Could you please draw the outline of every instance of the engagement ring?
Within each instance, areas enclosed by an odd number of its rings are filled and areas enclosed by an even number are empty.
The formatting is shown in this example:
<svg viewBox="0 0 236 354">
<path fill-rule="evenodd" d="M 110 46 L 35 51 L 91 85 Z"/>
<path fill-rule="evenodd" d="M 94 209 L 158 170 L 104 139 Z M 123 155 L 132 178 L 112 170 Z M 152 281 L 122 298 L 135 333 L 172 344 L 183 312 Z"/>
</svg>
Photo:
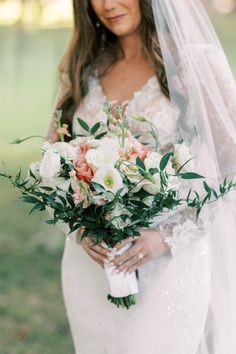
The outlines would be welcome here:
<svg viewBox="0 0 236 354">
<path fill-rule="evenodd" d="M 138 258 L 141 259 L 143 259 L 144 255 L 140 252 L 138 254 Z"/>
</svg>

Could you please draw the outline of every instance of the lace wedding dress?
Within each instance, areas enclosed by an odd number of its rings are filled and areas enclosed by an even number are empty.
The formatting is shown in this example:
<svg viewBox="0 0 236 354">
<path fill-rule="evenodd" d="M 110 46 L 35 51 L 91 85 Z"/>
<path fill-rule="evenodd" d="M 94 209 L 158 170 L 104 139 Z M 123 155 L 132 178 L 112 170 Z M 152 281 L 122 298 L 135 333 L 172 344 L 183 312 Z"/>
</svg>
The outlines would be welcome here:
<svg viewBox="0 0 236 354">
<path fill-rule="evenodd" d="M 173 213 L 168 222 L 163 221 L 158 227 L 162 230 L 165 240 L 169 245 L 169 251 L 161 256 L 139 267 L 139 293 L 137 297 L 137 304 L 128 310 L 117 308 L 107 300 L 108 288 L 104 272 L 101 266 L 89 257 L 80 244 L 76 242 L 75 233 L 72 234 L 70 240 L 65 242 L 64 252 L 62 262 L 62 289 L 76 354 L 196 354 L 198 350 L 208 313 L 211 290 L 210 248 L 207 233 L 195 221 L 192 214 L 186 210 Z M 142 113 L 158 127 L 161 148 L 177 142 L 181 139 L 178 129 L 179 112 L 167 98 L 162 93 L 157 78 L 153 76 L 139 91 L 135 92 L 131 100 L 124 102 L 127 114 L 137 112 Z M 87 120 L 90 125 L 98 121 L 105 121 L 105 115 L 102 110 L 102 104 L 107 100 L 96 74 L 89 79 L 89 91 L 74 116 L 73 127 L 74 132 L 81 133 L 81 129 L 76 119 L 79 116 Z M 144 124 L 130 119 L 131 130 L 135 132 L 144 129 Z"/>
</svg>

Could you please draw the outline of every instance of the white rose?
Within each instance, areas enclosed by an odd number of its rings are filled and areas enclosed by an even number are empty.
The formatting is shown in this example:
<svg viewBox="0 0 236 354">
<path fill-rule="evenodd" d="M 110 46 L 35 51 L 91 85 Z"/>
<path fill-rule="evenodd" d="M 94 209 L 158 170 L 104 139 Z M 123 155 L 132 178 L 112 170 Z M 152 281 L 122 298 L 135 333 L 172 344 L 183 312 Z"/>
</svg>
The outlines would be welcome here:
<svg viewBox="0 0 236 354">
<path fill-rule="evenodd" d="M 41 177 L 45 180 L 50 181 L 60 172 L 61 165 L 60 162 L 60 158 L 59 154 L 55 152 L 51 149 L 48 149 L 44 154 L 39 167 L 39 173 Z"/>
<path fill-rule="evenodd" d="M 110 165 L 114 166 L 117 161 L 118 161 L 120 157 L 117 149 L 114 148 L 109 145 L 105 145 L 105 146 L 102 145 L 96 149 L 92 149 L 88 150 L 85 156 L 86 159 L 88 163 L 93 165 L 97 168 L 100 168 L 106 165 Z"/>
<path fill-rule="evenodd" d="M 54 144 L 53 144 L 51 148 L 55 151 L 59 153 L 59 155 L 63 157 L 64 159 L 72 161 L 73 160 L 74 160 L 77 155 L 77 149 L 73 146 L 70 144 L 63 142 L 58 142 Z"/>
<path fill-rule="evenodd" d="M 176 144 L 174 145 L 175 149 L 173 159 L 173 165 L 175 169 L 176 170 L 177 170 L 186 162 L 193 157 L 190 152 L 189 147 L 184 143 L 180 143 L 182 144 Z M 193 160 L 191 160 L 185 165 L 181 171 L 181 172 L 185 172 L 194 170 L 194 165 Z"/>
<path fill-rule="evenodd" d="M 110 166 L 105 166 L 99 169 L 98 169 L 93 178 L 92 181 L 102 185 L 105 189 L 115 193 L 120 189 L 124 187 L 124 185 L 121 177 L 119 173 L 114 167 Z"/>
</svg>

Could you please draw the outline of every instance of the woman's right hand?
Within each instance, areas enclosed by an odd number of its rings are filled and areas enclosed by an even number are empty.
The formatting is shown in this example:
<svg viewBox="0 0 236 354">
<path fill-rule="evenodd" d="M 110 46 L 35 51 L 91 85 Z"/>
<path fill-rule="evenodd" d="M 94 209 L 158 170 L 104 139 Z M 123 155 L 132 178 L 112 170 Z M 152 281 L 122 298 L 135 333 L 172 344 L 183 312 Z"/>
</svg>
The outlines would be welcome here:
<svg viewBox="0 0 236 354">
<path fill-rule="evenodd" d="M 81 242 L 81 244 L 83 248 L 91 258 L 104 268 L 104 263 L 109 263 L 109 259 L 108 257 L 110 254 L 110 252 L 108 248 L 105 244 L 104 242 L 98 243 L 100 244 L 95 245 L 95 238 L 89 237 L 85 237 Z"/>
</svg>

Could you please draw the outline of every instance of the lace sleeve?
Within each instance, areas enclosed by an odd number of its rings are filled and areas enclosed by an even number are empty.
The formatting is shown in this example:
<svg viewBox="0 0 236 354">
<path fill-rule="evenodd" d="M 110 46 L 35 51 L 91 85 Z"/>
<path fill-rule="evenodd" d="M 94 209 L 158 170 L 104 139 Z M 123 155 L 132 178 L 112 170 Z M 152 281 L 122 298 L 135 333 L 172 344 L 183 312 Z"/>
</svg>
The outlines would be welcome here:
<svg viewBox="0 0 236 354">
<path fill-rule="evenodd" d="M 211 215 L 213 217 L 217 202 L 215 203 L 205 212 L 203 207 L 200 218 L 196 221 L 195 210 L 189 207 L 185 207 L 179 208 L 169 213 L 167 217 L 162 220 L 156 218 L 151 227 L 157 227 L 161 232 L 165 243 L 167 243 L 173 256 L 180 254 L 190 247 L 194 247 L 196 240 L 205 236 L 211 223 Z M 203 49 L 217 88 L 219 88 L 219 99 L 225 108 L 226 116 L 231 122 L 233 128 L 236 128 L 236 84 L 226 59 L 218 49 L 210 46 Z M 236 173 L 236 167 L 235 158 L 236 154 L 235 143 L 231 139 L 229 132 L 226 131 L 225 127 L 221 126 L 222 120 L 216 120 L 218 112 L 211 101 L 211 97 L 205 95 L 205 103 L 210 121 L 214 139 L 217 149 L 217 157 L 221 170 L 225 172 L 221 179 L 227 176 L 232 179 L 235 179 Z M 235 204 L 235 192 L 224 197 L 224 200 L 232 204 L 233 199 Z M 202 60 L 202 56 L 198 55 L 199 60 Z"/>
</svg>

